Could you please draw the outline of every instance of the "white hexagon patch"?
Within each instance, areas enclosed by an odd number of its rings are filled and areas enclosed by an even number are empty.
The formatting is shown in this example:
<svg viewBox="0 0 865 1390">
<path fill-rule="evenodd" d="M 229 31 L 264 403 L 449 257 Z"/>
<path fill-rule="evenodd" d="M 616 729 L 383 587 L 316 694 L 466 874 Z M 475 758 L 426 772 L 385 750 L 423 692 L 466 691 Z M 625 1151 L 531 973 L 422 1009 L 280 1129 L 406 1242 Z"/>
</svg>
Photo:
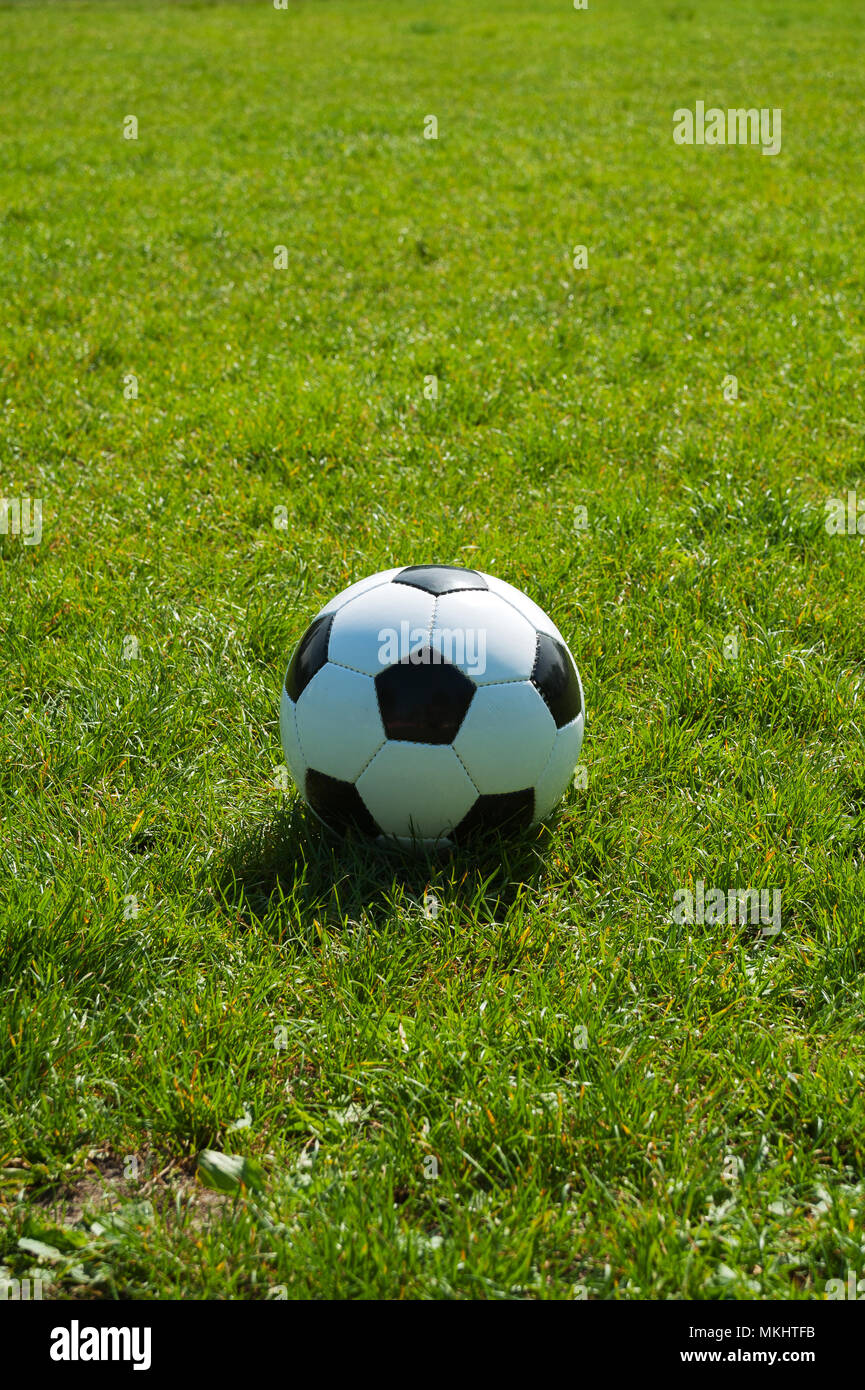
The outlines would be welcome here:
<svg viewBox="0 0 865 1390">
<path fill-rule="evenodd" d="M 390 741 L 381 748 L 356 783 L 358 791 L 382 831 L 389 835 L 438 840 L 457 825 L 477 799 L 478 793 L 452 747 Z"/>
<path fill-rule="evenodd" d="M 484 794 L 506 793 L 533 787 L 547 764 L 557 733 L 555 722 L 539 692 L 529 681 L 479 687 L 474 697 L 453 746 L 480 792 Z"/>
<path fill-rule="evenodd" d="M 305 766 L 344 781 L 353 781 L 385 741 L 385 734 L 380 715 L 374 682 L 370 677 L 327 662 L 316 674 L 301 694 L 296 707 L 297 735 Z"/>
</svg>

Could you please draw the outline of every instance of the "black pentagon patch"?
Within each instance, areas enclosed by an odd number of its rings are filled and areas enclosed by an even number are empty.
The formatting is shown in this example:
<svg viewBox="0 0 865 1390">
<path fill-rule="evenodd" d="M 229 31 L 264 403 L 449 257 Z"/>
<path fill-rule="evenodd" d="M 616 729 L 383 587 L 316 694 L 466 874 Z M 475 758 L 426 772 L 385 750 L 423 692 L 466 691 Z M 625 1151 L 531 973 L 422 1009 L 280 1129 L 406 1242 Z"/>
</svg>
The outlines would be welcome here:
<svg viewBox="0 0 865 1390">
<path fill-rule="evenodd" d="M 487 581 L 476 571 L 457 567 L 428 565 L 404 567 L 392 582 L 413 586 L 435 595 L 465 590 L 488 589 Z"/>
<path fill-rule="evenodd" d="M 580 688 L 575 668 L 567 650 L 553 638 L 540 632 L 531 680 L 539 691 L 553 716 L 558 729 L 569 723 L 581 712 Z"/>
<path fill-rule="evenodd" d="M 448 837 L 460 842 L 476 834 L 500 831 L 510 833 L 530 825 L 534 811 L 534 791 L 530 788 L 509 793 L 480 795 L 470 810 Z"/>
<path fill-rule="evenodd" d="M 475 692 L 474 683 L 456 667 L 442 659 L 440 654 L 426 645 L 375 676 L 379 708 L 388 739 L 431 744 L 450 744 L 458 732 Z"/>
<path fill-rule="evenodd" d="M 307 629 L 295 650 L 287 671 L 285 681 L 285 690 L 295 704 L 305 688 L 327 660 L 329 637 L 335 614 L 331 614 L 315 619 Z"/>
<path fill-rule="evenodd" d="M 316 813 L 331 829 L 343 833 L 350 829 L 355 829 L 364 835 L 375 836 L 380 833 L 378 826 L 362 799 L 355 784 L 337 779 L 310 768 L 306 774 L 305 792 L 307 801 Z"/>
</svg>

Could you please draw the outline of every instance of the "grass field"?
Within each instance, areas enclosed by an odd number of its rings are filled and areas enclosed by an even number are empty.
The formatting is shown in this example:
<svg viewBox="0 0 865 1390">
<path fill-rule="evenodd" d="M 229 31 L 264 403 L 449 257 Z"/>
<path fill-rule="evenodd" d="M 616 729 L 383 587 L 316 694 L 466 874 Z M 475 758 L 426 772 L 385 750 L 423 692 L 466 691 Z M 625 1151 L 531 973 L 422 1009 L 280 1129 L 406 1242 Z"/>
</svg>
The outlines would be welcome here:
<svg viewBox="0 0 865 1390">
<path fill-rule="evenodd" d="M 1 536 L 3 713 L 0 1037 L 0 1276 L 38 1278 L 53 1298 L 824 1298 L 827 1279 L 865 1271 L 863 537 L 826 533 L 826 499 L 864 493 L 862 20 L 844 0 L 610 0 L 576 12 L 567 0 L 292 0 L 284 12 L 259 4 L 4 4 L 0 10 L 0 373 L 0 495 L 42 501 L 42 540 Z M 335 591 L 375 569 L 427 561 L 479 566 L 523 588 L 550 612 L 577 656 L 587 697 L 586 776 L 548 830 L 474 854 L 415 861 L 328 841 L 282 782 L 277 703 L 288 654 L 314 613 Z M 674 145 L 673 110 L 696 104 L 783 109 L 782 152 Z M 675 891 L 696 885 L 780 891 L 781 927 L 672 920 Z M 203 1150 L 242 1156 L 213 1190 L 197 1162 Z"/>
</svg>

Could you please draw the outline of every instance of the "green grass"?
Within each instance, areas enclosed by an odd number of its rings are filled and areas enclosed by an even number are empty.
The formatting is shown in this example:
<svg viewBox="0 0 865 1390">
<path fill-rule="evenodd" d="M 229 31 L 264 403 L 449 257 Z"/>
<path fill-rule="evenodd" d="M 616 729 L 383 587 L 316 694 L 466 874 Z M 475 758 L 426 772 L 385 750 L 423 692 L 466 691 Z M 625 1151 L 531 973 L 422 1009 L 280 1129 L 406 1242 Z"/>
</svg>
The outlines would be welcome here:
<svg viewBox="0 0 865 1390">
<path fill-rule="evenodd" d="M 861 23 L 845 0 L 571 5 L 533 0 L 300 0 L 283 13 L 261 3 L 3 5 L 0 110 L 0 495 L 43 499 L 42 544 L 0 536 L 3 677 L 0 1043 L 0 1273 L 42 1272 L 50 1297 L 148 1297 L 819 1298 L 828 1279 L 865 1269 L 863 540 L 825 533 L 825 499 L 864 488 Z M 480 566 L 525 589 L 552 614 L 575 652 L 587 694 L 586 789 L 573 788 L 549 830 L 449 860 L 413 861 L 326 840 L 279 781 L 278 695 L 288 653 L 313 614 L 337 589 L 378 568 L 427 560 Z M 673 109 L 706 104 L 783 108 L 783 152 L 673 146 Z M 782 930 L 671 921 L 675 891 L 697 882 L 782 891 Z M 247 1181 L 235 1195 L 210 1193 L 195 1170 L 203 1149 L 248 1155 Z M 589 247 L 588 269 L 573 269 L 574 245 Z"/>
</svg>

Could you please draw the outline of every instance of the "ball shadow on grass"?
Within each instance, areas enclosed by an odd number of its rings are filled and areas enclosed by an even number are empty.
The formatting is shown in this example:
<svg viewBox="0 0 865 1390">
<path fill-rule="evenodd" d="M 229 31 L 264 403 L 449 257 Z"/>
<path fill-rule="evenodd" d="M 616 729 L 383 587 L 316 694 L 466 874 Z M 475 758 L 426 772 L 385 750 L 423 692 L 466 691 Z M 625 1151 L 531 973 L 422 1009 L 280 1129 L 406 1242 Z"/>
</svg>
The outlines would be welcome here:
<svg viewBox="0 0 865 1390">
<path fill-rule="evenodd" d="M 547 870 L 545 849 L 550 833 L 544 826 L 507 833 L 478 834 L 461 847 L 434 851 L 379 844 L 353 832 L 343 836 L 333 833 L 296 802 L 269 820 L 244 830 L 226 846 L 216 864 L 213 885 L 218 896 L 250 923 L 284 935 L 309 937 L 318 922 L 337 932 L 347 923 L 363 920 L 378 928 L 402 908 L 428 905 L 434 896 L 441 905 L 470 916 L 481 907 L 485 920 L 500 919 L 522 891 L 537 885 Z"/>
</svg>

